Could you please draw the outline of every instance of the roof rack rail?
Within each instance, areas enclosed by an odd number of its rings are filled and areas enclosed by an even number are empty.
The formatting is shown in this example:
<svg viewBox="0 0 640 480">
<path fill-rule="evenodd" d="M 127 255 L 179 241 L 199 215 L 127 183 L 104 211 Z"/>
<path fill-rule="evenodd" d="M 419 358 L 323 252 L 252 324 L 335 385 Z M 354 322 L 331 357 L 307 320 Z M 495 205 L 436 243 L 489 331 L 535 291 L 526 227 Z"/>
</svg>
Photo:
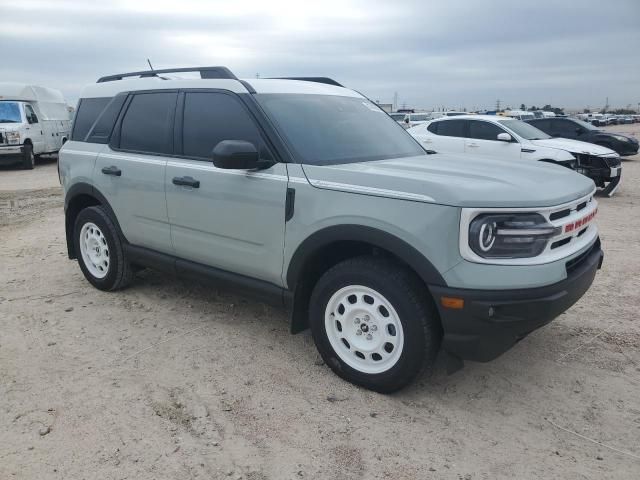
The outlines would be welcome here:
<svg viewBox="0 0 640 480">
<path fill-rule="evenodd" d="M 160 74 L 186 72 L 199 72 L 202 79 L 230 79 L 239 80 L 228 68 L 221 66 L 213 66 L 211 67 L 175 68 L 171 69 L 150 70 L 117 74 L 102 77 L 97 80 L 97 83 L 101 83 L 119 80 L 121 80 L 125 77 L 138 77 L 142 78 L 158 76 Z"/>
<path fill-rule="evenodd" d="M 321 83 L 336 86 L 345 88 L 344 86 L 335 80 L 327 77 L 272 77 L 272 79 L 280 79 L 291 80 L 306 81 L 310 82 Z"/>
</svg>

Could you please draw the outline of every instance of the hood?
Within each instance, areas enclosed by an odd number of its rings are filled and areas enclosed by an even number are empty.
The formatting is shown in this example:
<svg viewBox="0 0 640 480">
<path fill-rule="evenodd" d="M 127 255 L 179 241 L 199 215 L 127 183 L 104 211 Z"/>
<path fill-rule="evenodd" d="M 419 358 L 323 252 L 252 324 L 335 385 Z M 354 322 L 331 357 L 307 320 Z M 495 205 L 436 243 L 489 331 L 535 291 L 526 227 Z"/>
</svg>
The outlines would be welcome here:
<svg viewBox="0 0 640 480">
<path fill-rule="evenodd" d="M 462 156 L 446 154 L 431 155 L 327 166 L 303 165 L 303 170 L 312 185 L 319 188 L 462 207 L 547 207 L 569 202 L 591 193 L 595 188 L 592 180 L 565 167 L 542 162 L 523 162 L 504 160 L 481 159 L 474 156 Z"/>
<path fill-rule="evenodd" d="M 575 153 L 602 156 L 617 155 L 614 151 L 596 144 L 563 138 L 549 138 L 551 139 L 533 140 L 529 142 L 539 146 L 559 149 Z"/>
</svg>

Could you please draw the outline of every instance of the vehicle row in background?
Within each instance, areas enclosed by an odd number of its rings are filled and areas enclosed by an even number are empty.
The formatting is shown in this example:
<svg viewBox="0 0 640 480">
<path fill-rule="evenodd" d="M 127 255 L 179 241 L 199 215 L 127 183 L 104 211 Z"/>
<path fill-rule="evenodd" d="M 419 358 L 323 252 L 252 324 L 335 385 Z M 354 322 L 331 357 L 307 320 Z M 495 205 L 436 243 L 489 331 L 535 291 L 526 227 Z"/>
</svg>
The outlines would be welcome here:
<svg viewBox="0 0 640 480">
<path fill-rule="evenodd" d="M 615 151 L 620 155 L 634 155 L 638 152 L 639 146 L 638 140 L 633 136 L 601 130 L 592 124 L 578 119 L 566 117 L 558 117 L 556 118 L 536 119 L 528 120 L 529 123 L 554 138 L 558 137 L 577 140 L 591 143 L 599 145 Z"/>
<path fill-rule="evenodd" d="M 70 113 L 65 100 L 61 92 L 52 89 L 31 85 L 4 82 L 0 82 L 0 164 L 11 164 L 20 163 L 24 169 L 34 169 L 35 157 L 44 154 L 56 153 L 69 137 L 70 125 Z"/>
<path fill-rule="evenodd" d="M 490 115 L 467 115 L 453 118 L 444 118 L 435 120 L 408 130 L 426 149 L 444 153 L 453 153 L 470 155 L 478 158 L 479 162 L 486 158 L 511 160 L 540 161 L 558 164 L 572 169 L 592 179 L 597 187 L 604 188 L 603 193 L 611 197 L 620 183 L 621 169 L 620 156 L 614 151 L 599 145 L 563 138 L 553 138 L 530 124 L 510 117 Z"/>
</svg>

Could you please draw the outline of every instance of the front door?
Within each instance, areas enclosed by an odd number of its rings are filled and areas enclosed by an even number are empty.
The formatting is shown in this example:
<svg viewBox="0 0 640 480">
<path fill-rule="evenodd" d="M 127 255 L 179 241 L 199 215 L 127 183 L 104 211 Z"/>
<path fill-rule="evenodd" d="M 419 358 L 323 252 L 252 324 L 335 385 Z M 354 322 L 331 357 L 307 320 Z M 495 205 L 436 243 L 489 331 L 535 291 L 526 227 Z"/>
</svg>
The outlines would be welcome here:
<svg viewBox="0 0 640 480">
<path fill-rule="evenodd" d="M 221 140 L 243 140 L 253 143 L 265 159 L 271 156 L 253 117 L 235 95 L 225 92 L 185 92 L 179 102 L 178 125 L 182 125 L 175 138 L 181 138 L 180 153 L 168 162 L 166 176 L 166 198 L 173 245 L 178 257 L 216 268 L 253 277 L 275 284 L 281 285 L 285 220 L 285 207 L 288 178 L 286 164 L 278 163 L 268 169 L 257 171 L 218 169 L 211 162 L 211 151 Z"/>
<path fill-rule="evenodd" d="M 31 139 L 33 146 L 33 151 L 36 155 L 46 151 L 45 146 L 44 126 L 41 119 L 36 114 L 33 108 L 30 104 L 24 104 L 24 111 L 27 123 L 25 136 Z"/>
<path fill-rule="evenodd" d="M 498 140 L 498 134 L 507 132 L 497 125 L 493 123 L 480 120 L 469 120 L 468 134 L 465 143 L 465 153 L 489 157 L 497 159 L 518 160 L 521 156 L 521 146 L 512 136 L 512 141 L 509 142 Z"/>
</svg>

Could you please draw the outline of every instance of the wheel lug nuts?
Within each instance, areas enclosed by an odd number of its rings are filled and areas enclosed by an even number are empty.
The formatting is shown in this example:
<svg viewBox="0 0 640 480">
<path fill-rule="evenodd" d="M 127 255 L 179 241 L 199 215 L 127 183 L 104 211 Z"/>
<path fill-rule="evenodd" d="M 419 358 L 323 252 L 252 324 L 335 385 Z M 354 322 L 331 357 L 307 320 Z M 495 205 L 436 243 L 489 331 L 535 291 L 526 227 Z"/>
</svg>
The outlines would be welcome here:
<svg viewBox="0 0 640 480">
<path fill-rule="evenodd" d="M 362 335 L 362 331 L 359 329 L 357 330 L 356 331 L 356 335 Z"/>
<path fill-rule="evenodd" d="M 372 339 L 372 335 L 371 334 L 367 334 L 366 338 L 367 340 L 371 340 Z"/>
<path fill-rule="evenodd" d="M 355 318 L 354 320 L 354 324 L 358 324 L 360 323 L 360 319 L 359 318 Z"/>
<path fill-rule="evenodd" d="M 377 326 L 375 325 L 373 325 L 370 327 L 372 331 L 377 331 Z"/>
</svg>

